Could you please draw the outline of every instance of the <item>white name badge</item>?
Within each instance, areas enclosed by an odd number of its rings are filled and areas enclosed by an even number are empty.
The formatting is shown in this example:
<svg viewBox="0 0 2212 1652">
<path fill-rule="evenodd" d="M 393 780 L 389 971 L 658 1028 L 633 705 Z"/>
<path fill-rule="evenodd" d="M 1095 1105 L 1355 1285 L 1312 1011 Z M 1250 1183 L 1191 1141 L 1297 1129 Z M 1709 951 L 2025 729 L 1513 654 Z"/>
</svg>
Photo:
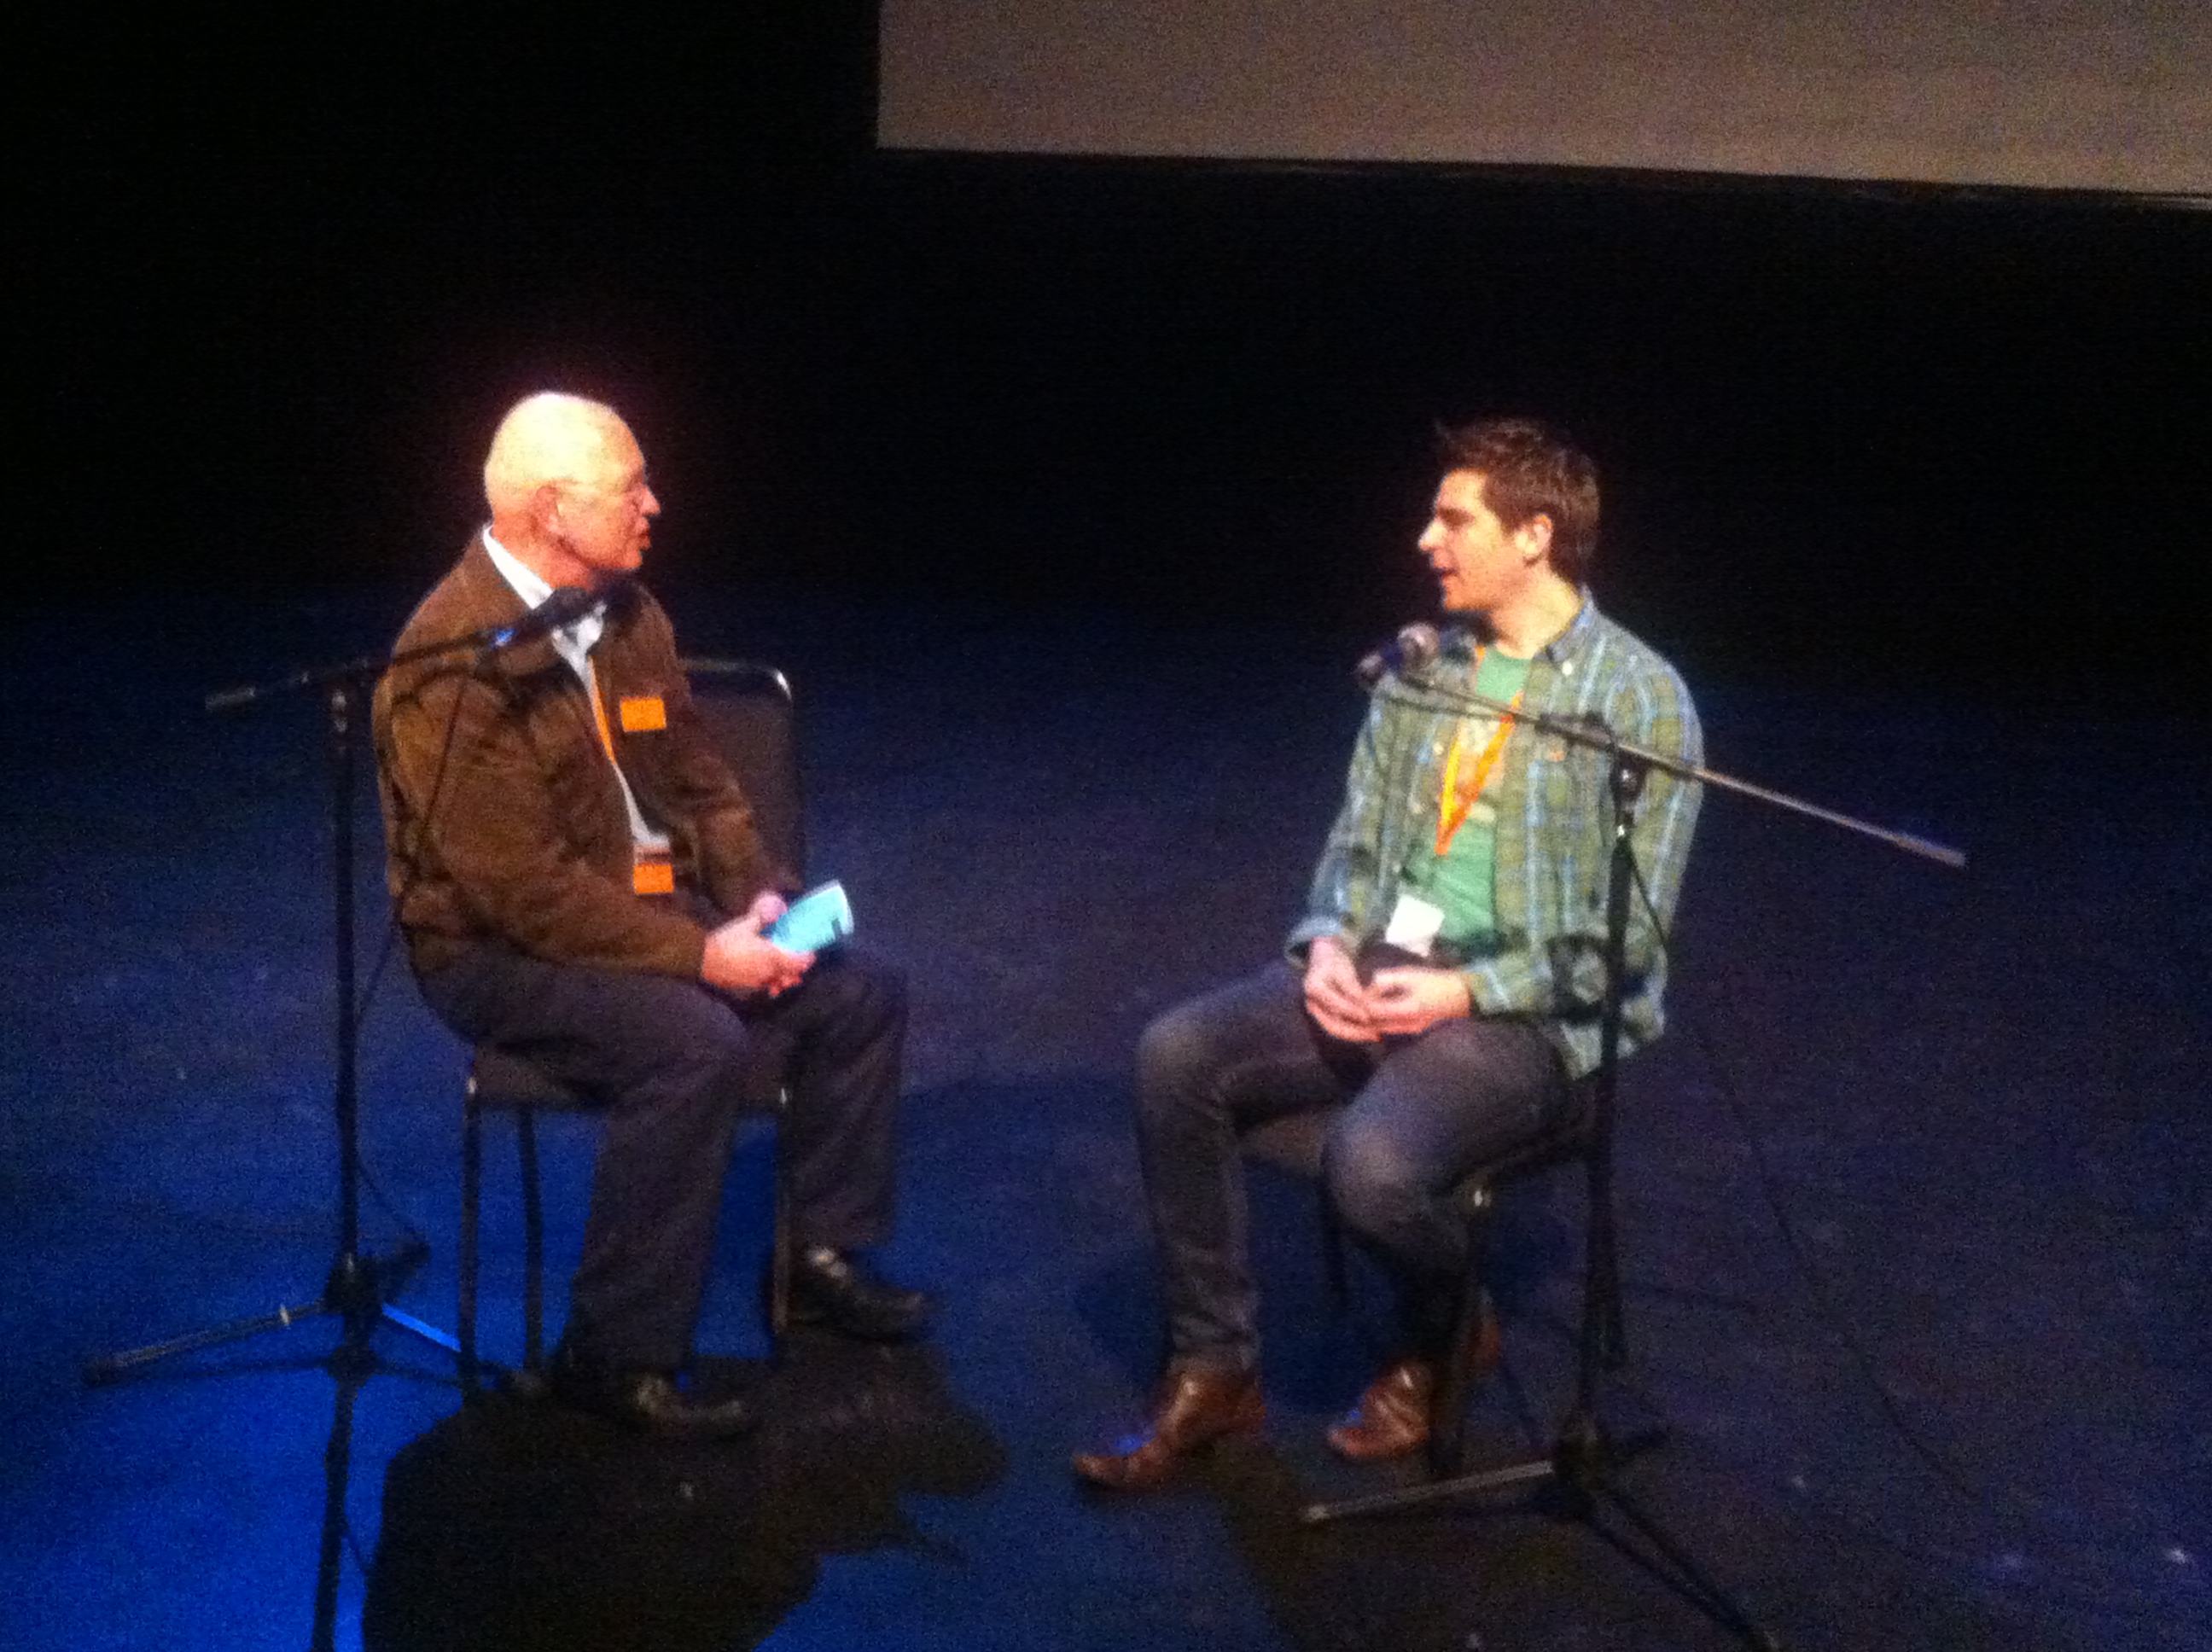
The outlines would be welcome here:
<svg viewBox="0 0 2212 1652">
<path fill-rule="evenodd" d="M 1401 891 L 1383 936 L 1384 942 L 1418 957 L 1428 957 L 1445 916 L 1442 909 L 1414 895 Z"/>
</svg>

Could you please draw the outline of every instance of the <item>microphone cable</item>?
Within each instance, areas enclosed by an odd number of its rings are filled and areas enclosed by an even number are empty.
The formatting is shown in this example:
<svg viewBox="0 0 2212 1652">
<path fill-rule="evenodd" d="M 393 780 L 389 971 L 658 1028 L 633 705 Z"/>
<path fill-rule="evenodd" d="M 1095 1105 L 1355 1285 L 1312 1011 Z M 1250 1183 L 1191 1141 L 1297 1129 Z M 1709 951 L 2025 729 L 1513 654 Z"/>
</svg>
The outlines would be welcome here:
<svg viewBox="0 0 2212 1652">
<path fill-rule="evenodd" d="M 410 895 L 423 876 L 435 811 L 441 797 L 455 744 L 462 700 L 489 655 L 478 654 L 464 667 L 458 665 L 430 671 L 411 693 L 446 675 L 464 677 L 447 713 L 429 792 L 407 852 L 407 875 L 388 901 L 384 932 L 370 970 L 356 997 L 355 1013 L 356 1033 L 364 1026 L 402 936 L 400 914 Z M 356 1154 L 361 1175 L 387 1216 L 404 1229 L 410 1242 L 428 1244 L 427 1235 L 400 1206 L 374 1175 L 364 1154 Z"/>
<path fill-rule="evenodd" d="M 2002 1484 L 1975 1485 L 1927 1438 L 1884 1381 L 1865 1342 L 1855 1333 L 1780 1194 L 1778 1176 L 1753 1124 L 1742 1092 L 1707 1029 L 1694 1017 L 1677 1012 L 1675 1018 L 1688 1035 L 1752 1160 L 1753 1176 L 1771 1221 L 1813 1303 L 1815 1319 L 1835 1337 L 1898 1437 L 1962 1505 L 1996 1519 L 2001 1540 L 2027 1543 L 2043 1536 L 2018 1490 Z M 1860 1508 L 1808 1496 L 1800 1514 L 1814 1515 L 1923 1565 L 1947 1563 L 1983 1570 L 1990 1564 L 1986 1555 L 1931 1546 L 1884 1531 Z M 2164 1609 L 2145 1600 L 2119 1601 L 2087 1588 L 2068 1588 L 2021 1577 L 2009 1585 L 2043 1599 L 2120 1613 L 2136 1619 L 2164 1619 Z M 1673 961 L 1673 945 L 1640 867 L 1632 853 L 1630 864 L 1634 886 L 1662 953 Z"/>
</svg>

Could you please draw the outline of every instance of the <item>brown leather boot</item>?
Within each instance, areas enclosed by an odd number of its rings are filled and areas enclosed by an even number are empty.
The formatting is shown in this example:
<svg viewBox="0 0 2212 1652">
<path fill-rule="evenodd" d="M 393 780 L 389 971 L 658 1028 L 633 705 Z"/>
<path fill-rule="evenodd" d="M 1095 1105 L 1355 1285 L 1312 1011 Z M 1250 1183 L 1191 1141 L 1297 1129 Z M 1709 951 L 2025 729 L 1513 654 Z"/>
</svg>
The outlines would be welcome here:
<svg viewBox="0 0 2212 1652">
<path fill-rule="evenodd" d="M 1382 1461 L 1408 1455 L 1425 1445 L 1432 1432 L 1434 1403 L 1442 1373 L 1437 1361 L 1425 1355 L 1395 1359 L 1375 1377 L 1350 1412 L 1326 1432 L 1327 1443 L 1338 1455 L 1354 1461 Z M 1498 1323 L 1486 1302 L 1477 1324 L 1471 1331 L 1470 1379 L 1479 1382 L 1499 1363 L 1501 1346 Z"/>
<path fill-rule="evenodd" d="M 1161 1403 L 1149 1427 L 1142 1434 L 1118 1442 L 1109 1451 L 1076 1454 L 1072 1462 L 1076 1473 L 1094 1485 L 1124 1491 L 1151 1490 L 1168 1481 L 1181 1461 L 1227 1435 L 1256 1434 L 1265 1424 L 1264 1404 L 1255 1375 L 1226 1366 L 1195 1364 L 1170 1371 L 1163 1382 Z"/>
</svg>

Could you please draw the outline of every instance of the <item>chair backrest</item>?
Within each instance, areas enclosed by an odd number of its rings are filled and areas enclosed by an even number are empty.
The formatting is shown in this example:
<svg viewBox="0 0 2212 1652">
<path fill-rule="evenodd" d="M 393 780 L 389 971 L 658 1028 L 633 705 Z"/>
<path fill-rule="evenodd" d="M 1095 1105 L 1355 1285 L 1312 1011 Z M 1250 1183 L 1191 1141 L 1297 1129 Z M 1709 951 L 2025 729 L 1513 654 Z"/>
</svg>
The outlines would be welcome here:
<svg viewBox="0 0 2212 1652">
<path fill-rule="evenodd" d="M 775 668 L 738 660 L 687 659 L 681 662 L 693 683 L 693 701 L 708 736 L 736 777 L 755 813 L 757 825 L 769 850 L 803 878 L 805 869 L 805 837 L 793 698 L 787 679 Z M 476 1047 L 470 1083 L 471 1105 L 503 1108 L 550 1110 L 596 1108 L 600 1098 L 561 1082 L 521 1056 L 486 1043 Z M 763 1100 L 778 1096 L 783 1054 L 770 1041 L 757 1041 L 757 1068 L 749 1087 Z"/>
<path fill-rule="evenodd" d="M 775 668 L 748 662 L 713 659 L 687 659 L 682 662 L 691 679 L 693 701 L 702 723 L 753 809 L 757 828 L 768 849 L 803 880 L 806 869 L 802 788 L 793 693 L 788 680 Z"/>
</svg>

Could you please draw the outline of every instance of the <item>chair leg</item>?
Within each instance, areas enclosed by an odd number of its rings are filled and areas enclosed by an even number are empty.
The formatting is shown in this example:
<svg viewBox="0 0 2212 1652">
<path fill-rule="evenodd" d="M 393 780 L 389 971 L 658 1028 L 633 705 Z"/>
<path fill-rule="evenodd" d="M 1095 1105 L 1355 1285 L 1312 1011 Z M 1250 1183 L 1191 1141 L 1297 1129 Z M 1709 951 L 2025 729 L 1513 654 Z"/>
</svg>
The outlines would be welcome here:
<svg viewBox="0 0 2212 1652">
<path fill-rule="evenodd" d="M 788 1157 L 783 1128 L 789 1114 L 789 1093 L 787 1088 L 779 1092 L 773 1145 L 772 1228 L 769 1302 L 769 1326 L 772 1345 L 781 1345 L 788 1328 L 790 1286 L 793 1255 L 789 1189 Z"/>
<path fill-rule="evenodd" d="M 514 1114 L 524 1206 L 526 1250 L 525 1310 L 526 1369 L 536 1372 L 544 1365 L 543 1335 L 543 1234 L 542 1204 L 534 1123 L 528 1108 L 516 1108 Z"/>
<path fill-rule="evenodd" d="M 1486 1305 L 1484 1280 L 1494 1196 L 1489 1186 L 1478 1188 L 1468 1201 L 1468 1256 L 1460 1280 L 1458 1301 L 1453 1321 L 1447 1362 L 1435 1400 L 1434 1426 L 1429 1445 L 1429 1461 L 1432 1475 L 1440 1478 L 1457 1475 L 1463 1468 L 1466 1444 L 1466 1408 L 1474 1378 L 1473 1366 L 1477 1335 Z"/>
<path fill-rule="evenodd" d="M 482 1126 L 474 1078 L 468 1083 L 464 1106 L 463 1182 L 458 1263 L 459 1295 L 457 1333 L 459 1345 L 460 1376 L 465 1398 L 474 1398 L 481 1390 L 477 1337 L 477 1305 L 478 1278 L 478 1229 L 482 1164 Z"/>
<path fill-rule="evenodd" d="M 1340 1315 L 1347 1310 L 1352 1301 L 1347 1259 L 1348 1242 L 1341 1218 L 1324 1179 L 1318 1184 L 1320 1215 L 1327 1290 L 1331 1312 Z"/>
</svg>

